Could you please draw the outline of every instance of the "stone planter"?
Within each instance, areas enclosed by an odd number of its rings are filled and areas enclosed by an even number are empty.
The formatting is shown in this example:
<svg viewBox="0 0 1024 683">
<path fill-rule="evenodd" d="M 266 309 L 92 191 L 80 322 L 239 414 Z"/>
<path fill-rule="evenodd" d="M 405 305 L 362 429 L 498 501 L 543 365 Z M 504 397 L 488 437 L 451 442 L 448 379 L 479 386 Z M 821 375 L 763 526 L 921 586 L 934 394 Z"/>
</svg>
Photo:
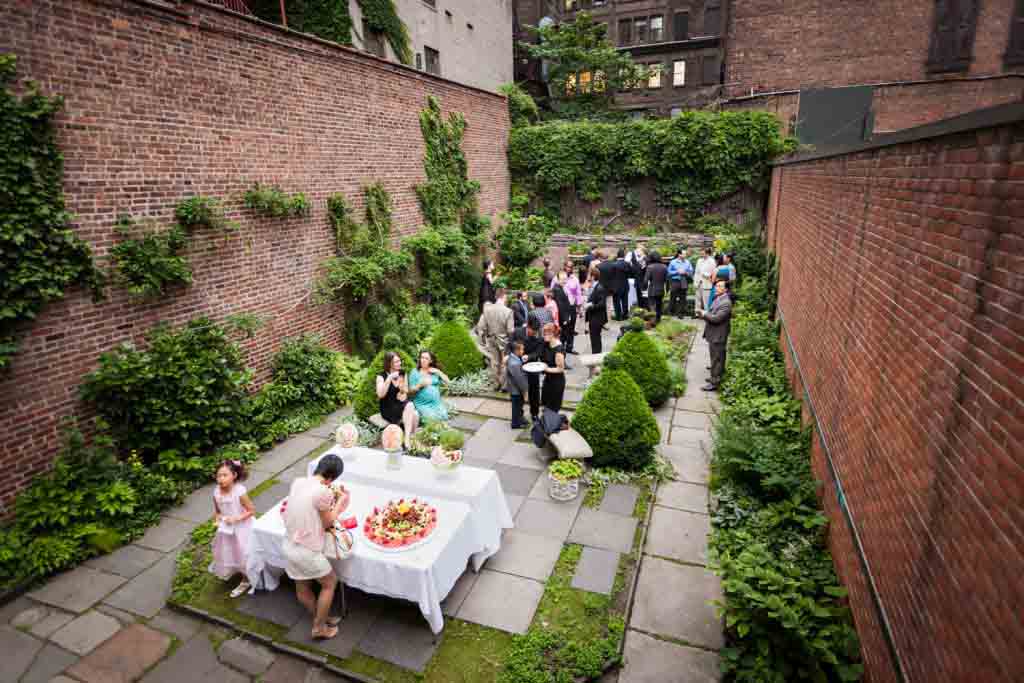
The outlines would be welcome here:
<svg viewBox="0 0 1024 683">
<path fill-rule="evenodd" d="M 549 472 L 549 496 L 554 500 L 561 502 L 566 502 L 571 501 L 578 497 L 579 493 L 579 478 L 564 480 L 552 476 Z"/>
</svg>

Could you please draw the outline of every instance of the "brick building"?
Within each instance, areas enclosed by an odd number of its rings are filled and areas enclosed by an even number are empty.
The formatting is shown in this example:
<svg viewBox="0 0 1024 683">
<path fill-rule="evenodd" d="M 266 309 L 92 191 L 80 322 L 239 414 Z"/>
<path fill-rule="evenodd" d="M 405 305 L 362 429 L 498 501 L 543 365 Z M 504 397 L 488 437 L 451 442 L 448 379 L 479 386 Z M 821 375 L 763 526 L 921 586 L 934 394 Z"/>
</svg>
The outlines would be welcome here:
<svg viewBox="0 0 1024 683">
<path fill-rule="evenodd" d="M 596 21 L 606 24 L 608 39 L 621 50 L 629 52 L 637 63 L 651 67 L 655 72 L 645 85 L 617 94 L 615 105 L 636 115 L 667 116 L 686 108 L 704 107 L 714 101 L 720 90 L 724 24 L 727 0 L 517 0 L 517 40 L 529 42 L 532 37 L 523 25 L 537 25 L 544 16 L 557 22 L 573 20 L 578 11 L 587 11 Z M 517 58 L 517 81 L 532 82 L 534 92 L 541 77 L 539 64 Z"/>
<path fill-rule="evenodd" d="M 1017 0 L 877 0 L 871 3 L 818 0 L 736 0 L 729 5 L 723 90 L 726 108 L 771 109 L 806 142 L 821 144 L 852 142 L 880 133 L 908 128 L 998 104 L 1020 101 L 1024 95 L 1024 2 Z"/>
</svg>

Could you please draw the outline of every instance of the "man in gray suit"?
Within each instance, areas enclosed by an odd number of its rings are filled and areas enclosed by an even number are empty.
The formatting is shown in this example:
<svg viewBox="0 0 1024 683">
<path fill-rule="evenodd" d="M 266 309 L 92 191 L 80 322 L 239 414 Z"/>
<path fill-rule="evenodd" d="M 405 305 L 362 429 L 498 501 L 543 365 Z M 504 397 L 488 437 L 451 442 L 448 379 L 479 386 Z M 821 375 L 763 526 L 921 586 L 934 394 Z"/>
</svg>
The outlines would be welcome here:
<svg viewBox="0 0 1024 683">
<path fill-rule="evenodd" d="M 705 391 L 716 391 L 722 379 L 725 367 L 727 342 L 731 327 L 732 302 L 727 293 L 725 280 L 720 280 L 715 283 L 716 295 L 711 309 L 699 313 L 705 322 L 704 338 L 708 341 L 710 349 L 711 365 L 711 374 L 708 384 L 701 388 Z"/>
</svg>

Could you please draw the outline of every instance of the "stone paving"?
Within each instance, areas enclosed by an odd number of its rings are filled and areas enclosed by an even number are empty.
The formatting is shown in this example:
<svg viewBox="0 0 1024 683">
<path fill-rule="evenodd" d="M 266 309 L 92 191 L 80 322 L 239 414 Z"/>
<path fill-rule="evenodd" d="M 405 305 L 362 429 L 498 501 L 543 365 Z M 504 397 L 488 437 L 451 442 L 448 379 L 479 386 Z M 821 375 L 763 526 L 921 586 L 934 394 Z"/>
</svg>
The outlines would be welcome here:
<svg viewBox="0 0 1024 683">
<path fill-rule="evenodd" d="M 231 636 L 229 632 L 168 609 L 165 605 L 174 575 L 176 555 L 194 528 L 212 515 L 209 487 L 197 491 L 134 543 L 70 571 L 0 609 L 0 681 L 142 681 L 146 683 L 180 681 L 341 681 L 308 663 Z M 441 605 L 448 616 L 515 633 L 524 633 L 532 620 L 546 582 L 566 542 L 584 546 L 572 583 L 576 588 L 610 595 L 622 552 L 630 553 L 638 520 L 632 517 L 639 491 L 632 486 L 610 485 L 597 509 L 582 506 L 583 496 L 565 504 L 549 498 L 545 466 L 551 454 L 534 448 L 525 431 L 509 429 L 509 402 L 500 399 L 456 398 L 458 427 L 469 433 L 466 463 L 495 469 L 502 483 L 516 526 L 506 532 L 502 549 L 477 573 L 467 570 Z M 683 671 L 696 680 L 713 670 L 722 634 L 706 601 L 715 594 L 717 583 L 701 566 L 705 560 L 707 458 L 703 456 L 715 403 L 699 393 L 700 381 L 688 371 L 688 395 L 658 410 L 664 453 L 676 466 L 678 481 L 664 488 L 657 501 L 640 572 L 638 596 L 626 641 L 627 663 L 621 674 L 625 681 L 672 680 Z M 414 671 L 423 671 L 438 646 L 414 604 L 347 590 L 349 613 L 339 638 L 315 644 L 309 641 L 310 621 L 287 589 L 241 598 L 238 610 L 289 629 L 287 639 L 343 659 L 357 651 Z M 322 425 L 281 443 L 253 463 L 249 489 L 275 478 L 278 482 L 253 500 L 262 511 L 286 493 L 288 482 L 303 474 L 310 453 L 329 439 L 345 410 L 330 415 Z M 568 384 L 578 397 L 588 381 L 588 369 L 577 366 L 567 373 Z M 605 334 L 605 350 L 612 348 L 619 331 L 614 323 Z M 707 348 L 698 341 L 691 355 L 706 365 Z M 589 338 L 581 335 L 576 341 L 581 354 L 589 351 Z M 671 516 L 687 516 L 685 525 Z"/>
<path fill-rule="evenodd" d="M 625 663 L 618 676 L 619 683 L 710 683 L 720 680 L 718 651 L 723 645 L 722 626 L 710 602 L 721 597 L 720 580 L 707 569 L 707 536 L 710 531 L 708 480 L 712 421 L 719 405 L 715 397 L 701 390 L 709 361 L 708 349 L 699 328 L 686 363 L 687 388 L 684 395 L 660 411 L 659 421 L 668 420 L 668 434 L 663 430 L 661 453 L 676 468 L 675 481 L 659 485 L 641 559 L 636 595 L 627 627 L 624 657 Z"/>
</svg>

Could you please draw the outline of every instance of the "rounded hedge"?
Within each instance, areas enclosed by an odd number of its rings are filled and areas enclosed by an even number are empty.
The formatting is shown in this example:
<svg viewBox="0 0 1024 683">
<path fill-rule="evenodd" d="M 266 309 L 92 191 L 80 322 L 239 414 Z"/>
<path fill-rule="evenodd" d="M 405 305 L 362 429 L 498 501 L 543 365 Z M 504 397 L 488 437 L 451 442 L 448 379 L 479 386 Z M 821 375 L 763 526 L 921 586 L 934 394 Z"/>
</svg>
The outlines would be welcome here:
<svg viewBox="0 0 1024 683">
<path fill-rule="evenodd" d="M 660 431 L 653 412 L 644 399 L 641 389 L 625 370 L 606 367 L 586 391 L 571 421 L 572 426 L 590 446 L 593 452 L 592 465 L 600 467 L 614 467 L 626 470 L 640 470 L 653 459 L 653 450 L 660 440 Z"/>
<path fill-rule="evenodd" d="M 647 403 L 653 408 L 657 408 L 666 402 L 670 396 L 672 388 L 672 381 L 667 360 L 654 341 L 646 333 L 633 331 L 626 334 L 619 340 L 611 354 L 620 358 L 624 368 L 640 387 Z"/>
<path fill-rule="evenodd" d="M 376 378 L 383 370 L 383 361 L 384 355 L 389 349 L 383 349 L 375 356 L 365 370 L 356 392 L 353 405 L 355 415 L 361 419 L 366 420 L 379 412 L 379 400 L 376 394 Z M 412 358 L 404 351 L 396 349 L 402 361 L 402 372 L 409 373 L 415 367 Z"/>
<path fill-rule="evenodd" d="M 483 356 L 466 328 L 457 321 L 447 321 L 438 326 L 426 347 L 435 355 L 438 367 L 452 379 L 462 377 L 482 369 L 484 364 Z"/>
</svg>

